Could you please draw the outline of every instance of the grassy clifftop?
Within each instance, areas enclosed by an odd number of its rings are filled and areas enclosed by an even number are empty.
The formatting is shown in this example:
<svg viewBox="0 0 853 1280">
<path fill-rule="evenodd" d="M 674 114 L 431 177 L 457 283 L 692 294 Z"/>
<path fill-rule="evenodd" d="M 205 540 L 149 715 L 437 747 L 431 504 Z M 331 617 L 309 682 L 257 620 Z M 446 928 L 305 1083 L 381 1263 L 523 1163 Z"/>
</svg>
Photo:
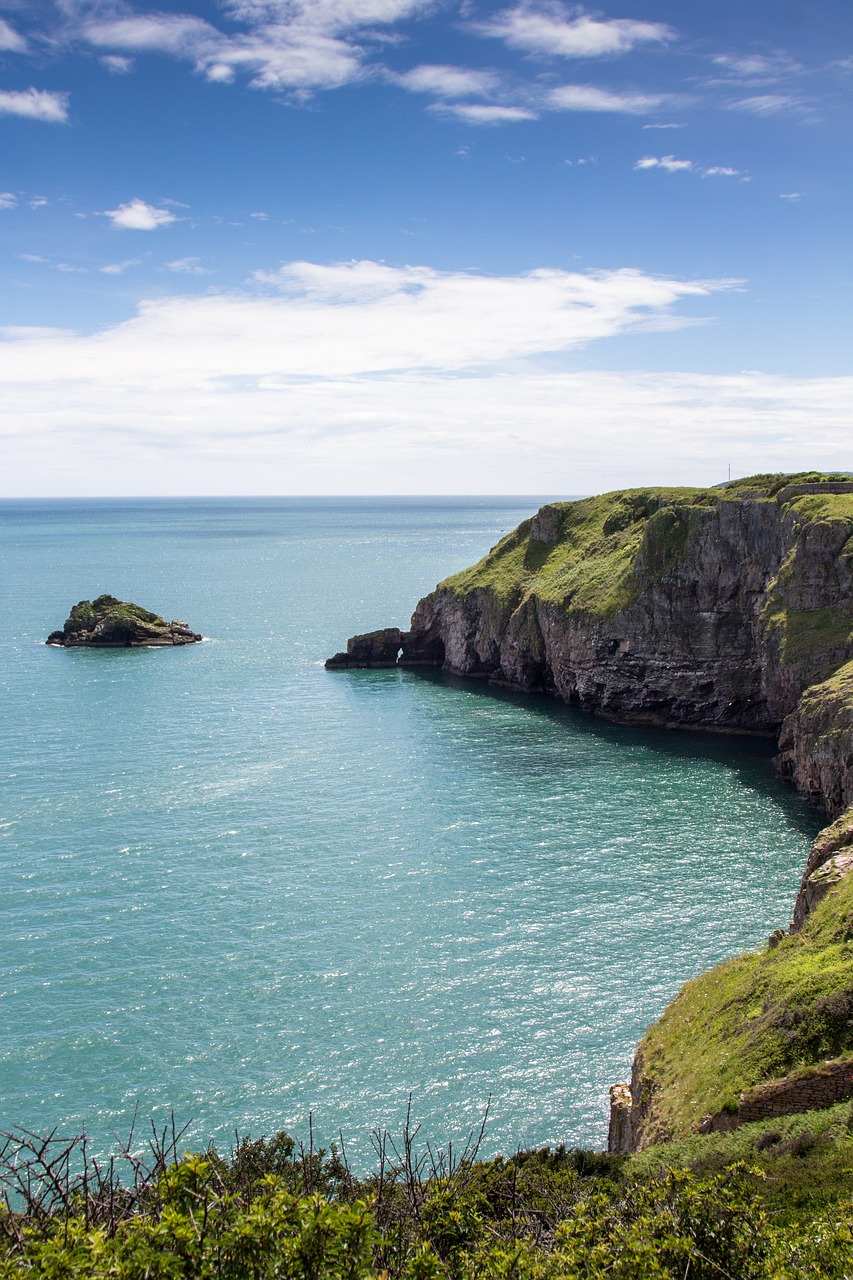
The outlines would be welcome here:
<svg viewBox="0 0 853 1280">
<path fill-rule="evenodd" d="M 680 561 L 692 534 L 700 528 L 703 516 L 724 502 L 748 499 L 775 502 L 788 486 L 849 480 L 846 476 L 808 472 L 794 475 L 759 475 L 714 488 L 657 487 L 616 491 L 572 502 L 551 504 L 504 538 L 477 564 L 443 581 L 439 588 L 461 596 L 478 589 L 489 590 L 514 607 L 533 592 L 541 599 L 605 618 L 628 607 L 649 583 L 662 577 Z M 804 494 L 790 498 L 806 522 L 843 518 L 853 523 L 853 494 Z"/>
<path fill-rule="evenodd" d="M 628 606 L 639 589 L 633 575 L 644 539 L 675 558 L 687 538 L 691 507 L 713 505 L 720 497 L 711 490 L 675 488 L 627 490 L 572 502 L 553 504 L 506 536 L 482 561 L 448 579 L 439 586 L 461 595 L 478 588 L 491 588 L 503 601 L 520 600 L 534 589 L 539 597 L 605 616 Z"/>
</svg>

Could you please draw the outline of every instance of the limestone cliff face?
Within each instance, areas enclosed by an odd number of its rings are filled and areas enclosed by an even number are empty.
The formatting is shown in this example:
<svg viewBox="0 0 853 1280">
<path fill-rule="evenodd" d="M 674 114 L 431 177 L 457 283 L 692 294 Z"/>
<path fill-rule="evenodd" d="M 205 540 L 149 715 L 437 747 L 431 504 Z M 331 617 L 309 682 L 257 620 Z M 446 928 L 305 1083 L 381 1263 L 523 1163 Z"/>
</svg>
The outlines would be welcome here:
<svg viewBox="0 0 853 1280">
<path fill-rule="evenodd" d="M 853 805 L 853 662 L 839 668 L 830 678 L 807 689 L 790 715 L 784 720 L 779 737 L 779 755 L 776 763 L 780 774 L 808 796 L 833 819 Z"/>
<path fill-rule="evenodd" d="M 791 485 L 784 501 L 760 491 L 637 491 L 548 507 L 497 546 L 479 565 L 446 581 L 416 606 L 409 635 L 403 634 L 401 663 L 423 662 L 425 651 L 448 672 L 480 677 L 521 690 L 550 692 L 567 702 L 623 722 L 694 726 L 738 731 L 775 732 L 804 689 L 853 655 L 853 523 L 846 511 L 851 499 L 828 484 L 822 494 L 800 493 Z"/>
</svg>

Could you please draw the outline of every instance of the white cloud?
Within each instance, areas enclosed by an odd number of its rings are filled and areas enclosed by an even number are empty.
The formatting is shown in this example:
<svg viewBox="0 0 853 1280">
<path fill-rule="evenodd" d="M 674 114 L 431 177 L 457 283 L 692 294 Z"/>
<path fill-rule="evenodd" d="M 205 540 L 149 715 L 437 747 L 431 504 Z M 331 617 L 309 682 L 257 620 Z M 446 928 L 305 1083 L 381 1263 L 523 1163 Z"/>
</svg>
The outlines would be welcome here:
<svg viewBox="0 0 853 1280">
<path fill-rule="evenodd" d="M 582 11 L 557 3 L 546 5 L 521 4 L 497 14 L 478 28 L 485 35 L 499 38 L 512 47 L 534 54 L 580 58 L 624 54 L 640 44 L 663 44 L 674 38 L 673 30 L 664 24 L 626 19 L 597 19 Z"/>
<path fill-rule="evenodd" d="M 8 192 L 0 192 L 0 209 L 7 209 L 16 207 L 18 202 L 17 197 L 14 193 Z"/>
<path fill-rule="evenodd" d="M 609 112 L 631 114 L 641 114 L 656 109 L 664 99 L 660 96 L 631 93 L 615 93 L 590 85 L 573 84 L 561 86 L 552 90 L 548 96 L 549 105 L 556 109 L 587 112 Z"/>
<path fill-rule="evenodd" d="M 497 83 L 497 76 L 491 71 L 473 70 L 443 65 L 425 64 L 414 68 L 407 72 L 392 77 L 394 82 L 413 92 L 427 93 L 449 99 L 485 94 L 493 91 Z"/>
<path fill-rule="evenodd" d="M 0 17 L 0 51 L 9 52 L 25 52 L 27 48 L 27 44 L 23 37 L 11 27 L 9 23 Z"/>
<path fill-rule="evenodd" d="M 68 94 L 63 92 L 39 90 L 32 87 L 21 91 L 7 90 L 0 91 L 0 114 L 10 114 L 51 123 L 66 123 L 68 118 Z"/>
<path fill-rule="evenodd" d="M 110 218 L 114 228 L 151 231 L 175 221 L 175 215 L 169 210 L 152 206 L 137 198 L 111 211 L 105 211 L 105 216 Z"/>
<path fill-rule="evenodd" d="M 494 125 L 534 120 L 538 118 L 537 113 L 531 109 L 522 107 L 483 104 L 437 103 L 430 108 L 433 112 L 452 115 L 469 124 L 476 125 Z"/>
<path fill-rule="evenodd" d="M 798 202 L 802 197 L 801 193 L 797 192 L 793 192 L 789 193 L 780 193 L 780 199 L 790 202 Z"/>
<path fill-rule="evenodd" d="M 207 268 L 203 267 L 197 257 L 185 257 L 180 259 L 170 261 L 166 265 L 167 269 L 172 272 L 179 274 L 200 275 L 209 273 Z"/>
<path fill-rule="evenodd" d="M 680 323 L 671 311 L 681 299 L 708 300 L 730 282 L 667 280 L 630 270 L 583 274 L 549 270 L 496 278 L 369 262 L 330 266 L 293 262 L 268 279 L 276 290 L 267 296 L 230 294 L 162 299 L 145 303 L 133 319 L 86 336 L 53 330 L 6 329 L 0 336 L 0 442 L 7 494 L 151 492 L 589 492 L 631 483 L 710 483 L 732 473 L 842 466 L 848 456 L 853 378 L 800 379 L 749 373 L 723 377 L 690 373 L 565 372 L 556 359 L 597 338 Z"/>
<path fill-rule="evenodd" d="M 130 259 L 119 262 L 107 264 L 99 269 L 102 273 L 115 276 L 123 274 L 128 268 L 140 264 L 141 259 Z"/>
<path fill-rule="evenodd" d="M 124 75 L 129 73 L 133 68 L 134 64 L 134 60 L 127 56 L 107 54 L 102 56 L 100 60 L 103 65 L 114 75 Z"/>
<path fill-rule="evenodd" d="M 252 87 L 301 93 L 338 87 L 359 79 L 365 72 L 366 48 L 377 36 L 371 28 L 395 22 L 428 7 L 420 0 L 278 0 L 238 1 L 227 6 L 228 15 L 247 29 L 227 34 L 196 15 L 157 12 L 92 21 L 84 28 L 84 36 L 96 46 L 133 53 L 160 52 L 191 61 L 197 70 L 213 82 L 230 83 L 240 71 L 249 75 Z"/>
<path fill-rule="evenodd" d="M 769 55 L 752 54 L 748 55 L 717 55 L 712 60 L 713 64 L 731 79 L 745 82 L 759 83 L 777 80 L 790 76 L 802 71 L 803 67 L 786 53 L 779 51 Z"/>
<path fill-rule="evenodd" d="M 669 122 L 667 123 L 646 123 L 641 127 L 645 130 L 666 130 L 681 129 L 687 126 L 683 123 L 679 123 Z"/>
<path fill-rule="evenodd" d="M 630 330 L 685 324 L 671 310 L 682 299 L 708 298 L 733 281 L 684 281 L 648 275 L 631 269 L 583 274 L 543 268 L 518 277 L 494 277 L 416 267 L 393 267 L 371 261 L 329 265 L 295 262 L 256 278 L 270 289 L 264 296 L 225 294 L 181 297 L 145 302 L 135 318 L 90 338 L 70 336 L 56 343 L 51 377 L 91 378 L 104 389 L 156 373 L 162 384 L 246 377 L 317 378 L 370 376 L 374 373 L 431 369 L 444 373 L 573 349 L 590 341 Z M 28 348 L 17 347 L 2 376 L 13 382 L 46 371 L 45 364 L 28 363 Z"/>
<path fill-rule="evenodd" d="M 693 171 L 695 167 L 692 161 L 678 159 L 671 155 L 662 157 L 646 156 L 637 161 L 634 166 L 634 170 L 646 170 L 658 168 L 670 173 L 682 171 Z"/>
<path fill-rule="evenodd" d="M 85 34 L 92 43 L 100 47 L 116 47 L 135 52 L 163 52 L 186 56 L 194 56 L 194 52 L 209 42 L 215 42 L 222 38 L 217 30 L 202 19 L 186 15 L 157 13 L 131 16 L 93 23 L 86 28 Z"/>
<path fill-rule="evenodd" d="M 668 173 L 685 172 L 699 173 L 702 177 L 717 176 L 740 176 L 742 171 L 726 166 L 713 166 L 704 168 L 689 160 L 679 159 L 672 155 L 662 157 L 646 156 L 638 160 L 633 167 L 638 171 L 660 169 Z"/>
</svg>

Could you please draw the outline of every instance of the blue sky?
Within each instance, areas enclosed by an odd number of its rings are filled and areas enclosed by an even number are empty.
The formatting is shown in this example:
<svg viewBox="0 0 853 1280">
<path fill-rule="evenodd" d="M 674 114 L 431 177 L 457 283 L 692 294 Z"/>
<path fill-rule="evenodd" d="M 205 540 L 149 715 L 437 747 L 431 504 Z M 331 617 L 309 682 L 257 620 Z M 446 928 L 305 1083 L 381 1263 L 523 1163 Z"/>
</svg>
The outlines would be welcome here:
<svg viewBox="0 0 853 1280">
<path fill-rule="evenodd" d="M 224 0 L 220 3 L 0 2 L 0 273 L 3 494 L 584 492 L 637 483 L 712 483 L 728 474 L 815 466 L 852 469 L 851 297 L 853 12 L 848 0 L 672 0 L 627 0 L 603 9 L 554 2 L 498 3 L 456 0 Z"/>
</svg>

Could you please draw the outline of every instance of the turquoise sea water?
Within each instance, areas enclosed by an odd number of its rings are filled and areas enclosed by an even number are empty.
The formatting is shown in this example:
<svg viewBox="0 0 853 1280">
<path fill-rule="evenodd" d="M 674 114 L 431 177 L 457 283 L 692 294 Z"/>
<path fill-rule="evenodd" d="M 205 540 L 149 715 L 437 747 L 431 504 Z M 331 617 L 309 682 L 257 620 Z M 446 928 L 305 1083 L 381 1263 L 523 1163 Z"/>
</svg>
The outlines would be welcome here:
<svg viewBox="0 0 853 1280">
<path fill-rule="evenodd" d="M 125 1129 L 136 1104 L 143 1118 L 175 1112 L 199 1142 L 286 1127 L 302 1135 L 312 1110 L 316 1135 L 327 1140 L 342 1130 L 355 1160 L 369 1158 L 372 1126 L 399 1128 L 410 1090 L 423 1135 L 439 1143 L 475 1126 L 491 1093 L 488 1151 L 556 1141 L 600 1147 L 606 1134 L 607 1085 L 626 1076 L 635 1042 L 685 979 L 762 939 L 787 921 L 817 815 L 772 777 L 769 742 L 615 728 L 541 698 L 526 698 L 438 676 L 395 671 L 327 673 L 321 663 L 353 632 L 406 621 L 417 599 L 448 573 L 471 562 L 537 506 L 537 499 L 259 500 L 0 503 L 0 693 L 4 728 L 0 740 L 0 1127 Z M 76 601 L 106 591 L 190 622 L 208 641 L 180 650 L 62 651 L 42 643 Z"/>
</svg>

